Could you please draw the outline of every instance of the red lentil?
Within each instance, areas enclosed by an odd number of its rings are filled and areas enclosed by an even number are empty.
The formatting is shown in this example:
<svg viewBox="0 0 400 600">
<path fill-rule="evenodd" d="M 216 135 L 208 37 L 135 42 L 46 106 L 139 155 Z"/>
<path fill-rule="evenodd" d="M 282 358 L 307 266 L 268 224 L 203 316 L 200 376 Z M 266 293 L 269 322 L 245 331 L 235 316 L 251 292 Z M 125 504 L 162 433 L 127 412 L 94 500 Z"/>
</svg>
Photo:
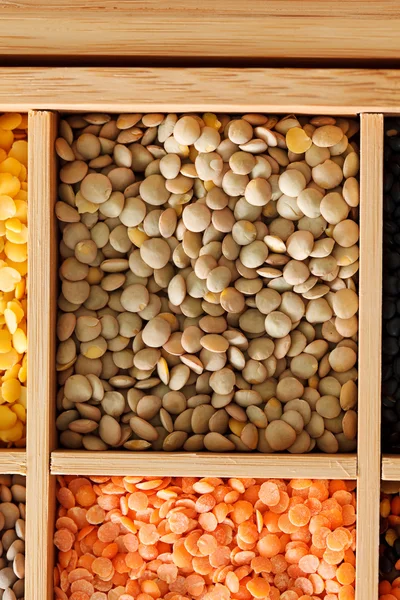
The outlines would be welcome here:
<svg viewBox="0 0 400 600">
<path fill-rule="evenodd" d="M 113 589 L 121 600 L 250 600 L 254 598 L 274 600 L 354 600 L 355 564 L 355 484 L 342 481 L 223 479 L 217 478 L 87 477 L 58 477 L 57 499 L 59 503 L 54 543 L 58 550 L 57 563 L 54 573 L 55 596 L 57 600 L 105 600 Z M 381 600 L 398 598 L 384 582 L 381 586 Z"/>
</svg>

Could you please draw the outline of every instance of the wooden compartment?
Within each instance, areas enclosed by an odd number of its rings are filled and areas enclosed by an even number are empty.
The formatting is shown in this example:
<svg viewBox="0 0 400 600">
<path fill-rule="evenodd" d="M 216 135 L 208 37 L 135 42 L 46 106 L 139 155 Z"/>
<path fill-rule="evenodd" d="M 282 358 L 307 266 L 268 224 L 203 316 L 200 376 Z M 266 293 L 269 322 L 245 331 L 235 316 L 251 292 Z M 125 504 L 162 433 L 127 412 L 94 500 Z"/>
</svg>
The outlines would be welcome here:
<svg viewBox="0 0 400 600">
<path fill-rule="evenodd" d="M 230 69 L 37 69 L 1 69 L 0 110 L 29 110 L 30 189 L 29 212 L 30 239 L 29 260 L 30 288 L 29 321 L 29 413 L 26 461 L 28 501 L 26 599 L 43 600 L 52 598 L 52 570 L 54 555 L 52 540 L 55 504 L 55 474 L 135 474 L 206 475 L 297 478 L 357 479 L 358 501 L 357 571 L 356 592 L 358 600 L 377 599 L 380 465 L 380 350 L 383 121 L 382 113 L 400 112 L 395 93 L 400 81 L 397 71 Z M 55 427 L 55 332 L 57 263 L 55 205 L 57 180 L 54 147 L 58 115 L 49 111 L 88 112 L 210 111 L 238 113 L 255 112 L 344 115 L 361 115 L 361 152 L 359 361 L 358 454 L 308 455 L 216 454 L 107 452 L 103 453 L 57 450 Z M 18 452 L 4 452 L 0 463 L 2 472 L 12 472 L 9 463 Z"/>
</svg>

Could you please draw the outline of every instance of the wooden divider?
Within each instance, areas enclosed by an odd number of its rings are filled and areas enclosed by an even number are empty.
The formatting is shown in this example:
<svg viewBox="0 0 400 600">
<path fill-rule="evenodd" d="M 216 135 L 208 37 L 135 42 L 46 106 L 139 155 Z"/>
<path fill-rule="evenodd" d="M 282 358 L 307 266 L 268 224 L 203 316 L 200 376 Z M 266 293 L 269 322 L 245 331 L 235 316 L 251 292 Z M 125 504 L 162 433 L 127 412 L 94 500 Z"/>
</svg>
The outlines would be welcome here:
<svg viewBox="0 0 400 600">
<path fill-rule="evenodd" d="M 400 19 L 395 0 L 385 0 L 361 2 L 357 0 L 318 0 L 268 0 L 252 0 L 251 9 L 242 0 L 205 0 L 200 4 L 194 0 L 124 0 L 123 2 L 75 0 L 67 4 L 55 0 L 20 1 L 22 2 L 4 2 L 0 24 L 0 50 L 3 57 L 23 62 L 39 56 L 52 62 L 80 57 L 81 62 L 113 60 L 126 56 L 125 61 L 136 59 L 137 64 L 157 58 L 169 63 L 177 59 L 200 59 L 209 62 L 215 59 L 227 59 L 242 63 L 244 59 L 291 60 L 307 59 L 312 60 L 392 60 L 400 58 L 398 39 Z"/>
<path fill-rule="evenodd" d="M 380 406 L 381 360 L 382 229 L 383 141 L 383 115 L 363 114 L 361 118 L 360 235 L 359 327 L 358 388 L 359 397 L 358 408 L 358 490 L 357 564 L 356 593 L 357 600 L 376 600 L 378 592 L 379 499 L 380 495 L 380 427 L 381 411 Z"/>
<path fill-rule="evenodd" d="M 335 455 L 313 454 L 296 455 L 286 454 L 233 453 L 222 454 L 203 452 L 199 453 L 177 452 L 172 453 L 158 452 L 147 453 L 143 452 L 128 453 L 124 451 L 120 452 L 106 452 L 101 454 L 101 461 L 97 452 L 59 450 L 51 454 L 51 473 L 56 474 L 67 474 L 120 475 L 127 474 L 179 476 L 254 477 L 288 478 L 303 477 L 326 479 L 328 473 L 330 478 L 343 479 L 357 479 L 357 456 L 350 454 Z"/>
<path fill-rule="evenodd" d="M 54 221 L 54 203 L 56 195 L 56 176 L 54 150 L 57 116 L 49 112 L 33 112 L 29 113 L 29 164 L 28 168 L 29 184 L 29 262 L 28 315 L 29 327 L 28 350 L 29 361 L 28 380 L 29 408 L 27 439 L 27 517 L 26 548 L 27 564 L 25 596 L 28 600 L 44 600 L 52 598 L 52 558 L 53 554 L 52 535 L 54 516 L 51 508 L 55 502 L 54 478 L 50 476 L 49 465 L 50 452 L 55 446 L 54 423 L 55 415 L 55 313 L 53 306 L 56 297 L 57 255 Z"/>
<path fill-rule="evenodd" d="M 25 449 L 16 449 L 1 449 L 0 454 L 0 474 L 17 474 L 26 475 L 26 453 Z"/>
<path fill-rule="evenodd" d="M 395 481 L 400 481 L 400 455 L 395 455 L 387 454 L 382 456 L 382 480 Z"/>
<path fill-rule="evenodd" d="M 248 112 L 294 113 L 303 114 L 355 115 L 368 112 L 400 113 L 399 93 L 400 83 L 400 70 L 390 69 L 284 69 L 262 68 L 247 69 L 229 68 L 118 68 L 107 67 L 91 68 L 4 68 L 0 69 L 0 110 L 26 111 L 32 108 L 49 110 L 103 112 L 181 112 L 206 111 L 239 113 Z"/>
</svg>

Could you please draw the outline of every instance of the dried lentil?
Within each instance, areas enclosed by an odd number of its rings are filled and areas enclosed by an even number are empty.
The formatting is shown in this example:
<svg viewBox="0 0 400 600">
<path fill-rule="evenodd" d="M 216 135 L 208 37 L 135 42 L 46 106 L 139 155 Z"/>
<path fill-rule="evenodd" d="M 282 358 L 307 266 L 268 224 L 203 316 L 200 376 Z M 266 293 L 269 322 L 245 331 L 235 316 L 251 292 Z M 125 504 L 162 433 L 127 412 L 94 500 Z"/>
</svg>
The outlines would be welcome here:
<svg viewBox="0 0 400 600">
<path fill-rule="evenodd" d="M 354 600 L 356 515 L 355 483 L 351 482 L 306 479 L 282 480 L 247 479 L 144 477 L 66 477 L 58 477 L 57 498 L 59 502 L 54 540 L 57 551 L 57 565 L 54 571 L 54 591 L 56 600 L 101 600 L 118 597 L 124 600 L 149 600 L 154 597 L 169 600 L 211 600 L 237 598 L 269 598 L 273 600 L 305 600 L 309 598 L 329 598 L 333 595 L 341 600 Z"/>
<path fill-rule="evenodd" d="M 56 209 L 62 235 L 61 255 L 57 366 L 59 384 L 57 425 L 62 446 L 95 450 L 105 448 L 234 451 L 347 452 L 356 448 L 357 342 L 358 199 L 358 147 L 353 137 L 359 124 L 347 119 L 247 115 L 242 118 L 211 114 L 84 116 L 62 119 L 56 149 L 61 161 L 59 199 Z"/>
<path fill-rule="evenodd" d="M 27 117 L 16 113 L 5 113 L 0 118 L 0 447 L 24 447 L 26 442 L 27 370 L 27 200 Z"/>
<path fill-rule="evenodd" d="M 25 478 L 18 475 L 1 475 L 0 480 L 0 547 L 1 551 L 0 562 L 0 596 L 5 600 L 24 600 L 25 561 L 25 505 L 26 501 Z"/>
<path fill-rule="evenodd" d="M 400 405 L 400 353 L 399 338 L 400 334 L 398 269 L 400 265 L 400 212 L 398 206 L 400 199 L 400 168 L 398 164 L 400 153 L 400 129 L 396 119 L 385 119 L 383 213 L 383 270 L 382 343 L 382 447 L 383 452 L 400 453 L 399 415 Z"/>
</svg>

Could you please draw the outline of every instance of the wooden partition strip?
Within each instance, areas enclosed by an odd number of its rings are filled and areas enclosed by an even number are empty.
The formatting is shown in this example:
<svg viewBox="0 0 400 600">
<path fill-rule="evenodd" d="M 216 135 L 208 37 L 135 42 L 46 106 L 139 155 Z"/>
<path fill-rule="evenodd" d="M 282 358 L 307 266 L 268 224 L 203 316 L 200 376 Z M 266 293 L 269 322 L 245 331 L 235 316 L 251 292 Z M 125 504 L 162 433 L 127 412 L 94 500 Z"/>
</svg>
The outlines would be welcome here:
<svg viewBox="0 0 400 600">
<path fill-rule="evenodd" d="M 25 449 L 2 449 L 0 452 L 0 474 L 17 474 L 26 475 L 26 453 Z"/>
<path fill-rule="evenodd" d="M 126 0 L 117 3 L 107 0 L 97 3 L 86 0 L 72 0 L 66 4 L 59 0 L 4 2 L 0 23 L 0 51 L 3 57 L 12 55 L 31 59 L 32 55 L 46 58 L 80 56 L 82 60 L 91 60 L 95 57 L 165 58 L 170 59 L 217 58 L 300 59 L 372 60 L 400 58 L 400 48 L 398 41 L 400 14 L 395 0 L 364 1 L 356 0 L 301 0 L 253 0 L 250 7 L 241 0 L 202 0 L 201 5 L 195 0 Z"/>
<path fill-rule="evenodd" d="M 400 455 L 394 455 L 386 454 L 388 455 L 383 455 L 382 460 L 382 479 L 389 481 L 400 481 Z"/>
<path fill-rule="evenodd" d="M 54 204 L 56 196 L 56 180 L 55 157 L 53 150 L 56 133 L 57 116 L 49 112 L 30 112 L 28 125 L 29 161 L 28 167 L 29 187 L 28 215 L 29 229 L 29 263 L 28 318 L 29 327 L 28 344 L 29 367 L 28 372 L 28 385 L 29 395 L 27 445 L 27 511 L 26 554 L 28 559 L 25 596 L 31 600 L 44 600 L 52 597 L 52 560 L 53 552 L 52 539 L 54 496 L 54 480 L 49 471 L 50 453 L 55 447 L 54 423 L 55 417 L 55 312 L 53 304 L 56 300 L 56 246 L 54 216 Z"/>
<path fill-rule="evenodd" d="M 176 452 L 172 453 L 158 452 L 107 452 L 101 454 L 101 461 L 99 453 L 86 451 L 67 451 L 59 450 L 52 453 L 51 462 L 51 473 L 56 474 L 65 474 L 122 475 L 126 474 L 157 475 L 184 476 L 252 477 L 293 478 L 298 476 L 324 479 L 328 476 L 334 479 L 357 479 L 357 456 L 352 454 L 336 455 L 292 455 L 288 454 L 268 455 L 249 453 L 222 454 Z"/>
<path fill-rule="evenodd" d="M 38 109 L 67 111 L 142 112 L 186 112 L 201 111 L 224 112 L 260 112 L 310 114 L 354 115 L 364 112 L 400 114 L 399 92 L 400 86 L 400 71 L 391 69 L 269 69 L 259 68 L 249 69 L 227 68 L 92 68 L 78 67 L 74 68 L 0 68 L 0 111 Z"/>
<path fill-rule="evenodd" d="M 378 596 L 379 497 L 380 493 L 380 433 L 381 327 L 382 245 L 383 143 L 383 115 L 363 114 L 361 119 L 360 239 L 359 326 L 359 374 L 358 383 L 359 391 L 358 414 L 358 468 L 357 561 L 356 596 L 357 600 L 375 600 Z"/>
</svg>

